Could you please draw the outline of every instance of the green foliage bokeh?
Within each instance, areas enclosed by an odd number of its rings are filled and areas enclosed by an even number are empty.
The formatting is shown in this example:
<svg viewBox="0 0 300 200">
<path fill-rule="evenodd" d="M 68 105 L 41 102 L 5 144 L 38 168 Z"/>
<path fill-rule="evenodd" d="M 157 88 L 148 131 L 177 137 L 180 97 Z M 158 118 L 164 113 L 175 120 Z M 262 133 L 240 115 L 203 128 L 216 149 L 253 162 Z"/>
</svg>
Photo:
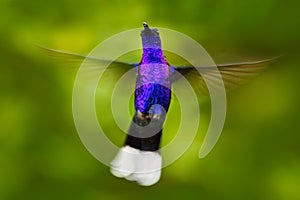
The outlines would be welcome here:
<svg viewBox="0 0 300 200">
<path fill-rule="evenodd" d="M 299 66 L 300 26 L 299 1 L 264 0 L 240 1 L 234 0 L 170 1 L 123 1 L 119 0 L 103 1 L 89 0 L 85 1 L 57 0 L 26 1 L 16 0 L 0 0 L 0 53 L 1 57 L 0 74 L 0 199 L 164 199 L 273 199 L 284 200 L 300 199 L 300 167 L 299 78 L 300 71 Z M 82 144 L 76 132 L 72 117 L 72 85 L 77 71 L 52 61 L 36 49 L 33 44 L 40 44 L 53 48 L 82 53 L 87 53 L 96 45 L 113 34 L 132 28 L 140 27 L 144 20 L 151 26 L 170 28 L 187 34 L 203 45 L 216 61 L 223 62 L 249 60 L 283 53 L 285 56 L 254 80 L 228 94 L 228 107 L 226 123 L 221 138 L 209 156 L 201 160 L 197 156 L 205 130 L 200 131 L 195 141 L 185 154 L 175 164 L 163 169 L 162 181 L 148 189 L 114 177 L 109 173 L 109 169 L 91 156 Z M 201 116 L 204 124 L 209 122 L 209 101 L 204 101 L 201 105 Z"/>
</svg>

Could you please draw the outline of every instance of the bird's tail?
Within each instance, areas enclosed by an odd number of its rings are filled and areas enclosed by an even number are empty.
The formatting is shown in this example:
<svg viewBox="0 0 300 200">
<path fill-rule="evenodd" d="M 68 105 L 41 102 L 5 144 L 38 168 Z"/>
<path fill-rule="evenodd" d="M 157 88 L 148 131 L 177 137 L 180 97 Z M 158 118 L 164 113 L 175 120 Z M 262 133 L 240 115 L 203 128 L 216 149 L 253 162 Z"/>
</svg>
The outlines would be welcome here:
<svg viewBox="0 0 300 200">
<path fill-rule="evenodd" d="M 148 115 L 143 115 L 139 113 L 136 113 L 133 119 L 133 121 L 129 129 L 127 137 L 125 141 L 124 147 L 121 148 L 115 158 L 111 163 L 111 170 L 112 174 L 116 176 L 121 178 L 125 178 L 131 181 L 135 181 L 144 186 L 149 186 L 155 184 L 160 178 L 162 162 L 162 158 L 159 152 L 160 144 L 162 133 L 162 126 L 164 119 L 156 119 L 152 118 Z"/>
</svg>

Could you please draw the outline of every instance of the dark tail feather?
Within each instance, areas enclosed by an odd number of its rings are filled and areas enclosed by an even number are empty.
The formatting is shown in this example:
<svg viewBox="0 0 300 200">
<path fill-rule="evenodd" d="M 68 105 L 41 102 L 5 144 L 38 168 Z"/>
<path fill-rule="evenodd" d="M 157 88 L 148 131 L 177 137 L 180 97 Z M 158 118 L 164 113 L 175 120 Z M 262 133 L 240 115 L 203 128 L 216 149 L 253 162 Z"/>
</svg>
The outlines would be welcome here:
<svg viewBox="0 0 300 200">
<path fill-rule="evenodd" d="M 128 134 L 125 143 L 125 145 L 127 145 L 140 150 L 147 151 L 155 151 L 159 150 L 160 146 L 162 131 L 162 130 L 155 135 L 151 137 L 145 138 L 139 138 L 129 135 Z"/>
<path fill-rule="evenodd" d="M 133 116 L 133 121 L 129 129 L 127 137 L 125 141 L 125 146 L 127 145 L 140 150 L 145 151 L 158 151 L 160 147 L 162 132 L 162 127 L 164 119 L 163 118 L 157 119 L 152 119 L 152 123 L 149 125 L 150 121 L 150 115 L 135 114 L 134 118 Z M 147 132 L 153 132 L 152 136 L 148 137 L 145 136 L 147 136 Z M 149 126 L 150 127 L 145 128 L 148 124 Z M 135 136 L 139 136 L 140 137 L 135 137 Z"/>
</svg>

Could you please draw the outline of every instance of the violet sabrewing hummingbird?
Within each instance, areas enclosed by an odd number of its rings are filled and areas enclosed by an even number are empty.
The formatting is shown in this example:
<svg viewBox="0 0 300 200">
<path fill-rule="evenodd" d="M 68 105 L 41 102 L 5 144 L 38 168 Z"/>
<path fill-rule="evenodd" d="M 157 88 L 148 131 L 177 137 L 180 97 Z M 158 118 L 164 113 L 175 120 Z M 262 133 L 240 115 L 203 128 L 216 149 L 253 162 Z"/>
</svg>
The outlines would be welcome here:
<svg viewBox="0 0 300 200">
<path fill-rule="evenodd" d="M 171 86 L 172 68 L 167 62 L 161 46 L 161 41 L 158 30 L 155 28 L 151 28 L 144 22 L 143 24 L 144 28 L 141 32 L 143 51 L 141 62 L 136 66 L 137 70 L 135 93 L 135 113 L 125 141 L 125 146 L 121 148 L 118 154 L 111 164 L 111 171 L 115 176 L 128 178 L 127 179 L 136 181 L 141 185 L 151 185 L 155 183 L 159 180 L 161 172 L 162 159 L 159 151 L 163 125 L 167 111 L 168 111 L 171 99 Z"/>
<path fill-rule="evenodd" d="M 230 90 L 243 83 L 265 68 L 265 65 L 275 60 L 274 58 L 257 61 L 217 64 L 217 72 L 215 68 L 210 66 L 173 66 L 168 63 L 164 54 L 158 29 L 149 27 L 147 23 L 143 22 L 144 29 L 141 32 L 141 36 L 143 49 L 142 58 L 139 63 L 128 63 L 116 61 L 111 62 L 121 71 L 136 68 L 136 80 L 134 100 L 135 108 L 135 112 L 123 146 L 111 163 L 111 171 L 114 176 L 125 178 L 131 181 L 135 181 L 139 184 L 145 186 L 149 186 L 154 184 L 159 181 L 161 173 L 162 162 L 162 158 L 159 152 L 163 129 L 163 125 L 171 102 L 171 84 L 179 78 L 174 75 L 176 71 L 181 74 L 196 88 L 196 92 L 206 93 L 207 92 L 203 78 L 196 68 L 200 68 L 208 78 L 213 78 L 216 73 L 221 73 L 226 91 Z M 99 59 L 42 47 L 45 50 L 53 56 L 70 58 L 82 60 L 85 59 L 102 63 L 108 62 L 107 60 Z"/>
</svg>

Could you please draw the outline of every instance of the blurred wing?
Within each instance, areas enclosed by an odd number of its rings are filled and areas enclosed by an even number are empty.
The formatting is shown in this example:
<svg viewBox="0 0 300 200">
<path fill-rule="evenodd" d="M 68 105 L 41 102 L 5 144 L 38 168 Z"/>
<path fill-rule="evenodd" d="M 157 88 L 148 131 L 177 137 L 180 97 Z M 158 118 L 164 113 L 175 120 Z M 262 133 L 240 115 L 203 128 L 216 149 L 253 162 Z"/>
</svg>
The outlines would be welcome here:
<svg viewBox="0 0 300 200">
<path fill-rule="evenodd" d="M 263 60 L 247 62 L 232 63 L 224 64 L 219 64 L 215 66 L 217 67 L 212 66 L 194 67 L 174 67 L 174 69 L 186 78 L 198 92 L 207 95 L 208 91 L 206 84 L 203 78 L 204 75 L 208 81 L 212 84 L 213 87 L 218 87 L 221 85 L 217 83 L 219 79 L 219 73 L 221 74 L 224 84 L 226 91 L 229 91 L 246 82 L 264 70 L 267 65 L 275 61 L 279 57 L 272 58 Z M 180 76 L 176 75 L 173 77 L 173 81 L 180 79 Z M 199 70 L 201 73 L 200 75 Z"/>
<path fill-rule="evenodd" d="M 138 64 L 116 61 L 112 61 L 104 59 L 93 57 L 86 56 L 74 53 L 67 52 L 50 48 L 44 47 L 37 45 L 37 47 L 47 55 L 57 61 L 65 63 L 69 66 L 74 67 L 75 65 L 76 69 L 84 60 L 85 67 L 89 67 L 90 75 L 97 74 L 94 70 L 108 70 L 104 73 L 107 75 L 109 74 L 112 75 L 120 75 L 135 67 Z M 109 65 L 108 69 L 106 66 Z"/>
</svg>

